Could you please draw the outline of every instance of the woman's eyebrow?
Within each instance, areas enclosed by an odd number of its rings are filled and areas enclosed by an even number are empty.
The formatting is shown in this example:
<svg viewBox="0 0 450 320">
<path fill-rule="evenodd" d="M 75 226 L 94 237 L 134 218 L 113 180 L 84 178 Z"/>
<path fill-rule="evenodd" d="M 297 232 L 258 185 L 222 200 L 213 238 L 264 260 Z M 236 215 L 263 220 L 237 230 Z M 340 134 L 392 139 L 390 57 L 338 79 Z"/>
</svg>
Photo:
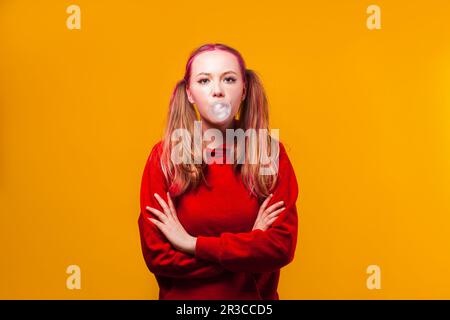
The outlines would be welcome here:
<svg viewBox="0 0 450 320">
<path fill-rule="evenodd" d="M 227 71 L 223 73 L 222 74 L 222 75 L 230 73 L 233 73 L 237 75 L 237 73 L 231 70 Z M 211 73 L 201 72 L 196 75 L 198 76 L 203 74 L 206 75 L 211 75 Z"/>
</svg>

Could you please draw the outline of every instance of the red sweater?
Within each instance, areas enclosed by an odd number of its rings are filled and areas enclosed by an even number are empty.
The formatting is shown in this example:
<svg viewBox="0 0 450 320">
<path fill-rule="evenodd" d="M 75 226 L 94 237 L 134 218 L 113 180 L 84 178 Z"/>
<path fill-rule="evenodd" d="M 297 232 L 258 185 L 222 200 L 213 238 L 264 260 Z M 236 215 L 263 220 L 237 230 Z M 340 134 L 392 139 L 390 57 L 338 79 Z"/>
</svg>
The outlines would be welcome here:
<svg viewBox="0 0 450 320">
<path fill-rule="evenodd" d="M 280 142 L 279 174 L 273 197 L 268 206 L 282 200 L 286 208 L 265 232 L 259 229 L 252 230 L 261 203 L 245 187 L 239 174 L 235 174 L 231 164 L 209 164 L 206 171 L 206 179 L 211 189 L 202 182 L 196 189 L 191 189 L 173 200 L 180 223 L 190 235 L 197 237 L 197 241 L 194 255 L 176 250 L 156 226 L 147 217 L 158 219 L 154 214 L 145 209 L 147 205 L 163 211 L 153 195 L 157 193 L 167 202 L 168 187 L 161 169 L 160 160 L 162 145 L 161 140 L 152 149 L 146 163 L 142 178 L 140 198 L 140 213 L 138 221 L 143 256 L 149 270 L 154 274 L 160 288 L 159 299 L 184 299 L 207 300 L 211 299 L 238 300 L 279 300 L 277 289 L 281 268 L 292 261 L 296 247 L 298 221 L 296 203 L 298 192 L 297 179 L 284 147 Z"/>
</svg>

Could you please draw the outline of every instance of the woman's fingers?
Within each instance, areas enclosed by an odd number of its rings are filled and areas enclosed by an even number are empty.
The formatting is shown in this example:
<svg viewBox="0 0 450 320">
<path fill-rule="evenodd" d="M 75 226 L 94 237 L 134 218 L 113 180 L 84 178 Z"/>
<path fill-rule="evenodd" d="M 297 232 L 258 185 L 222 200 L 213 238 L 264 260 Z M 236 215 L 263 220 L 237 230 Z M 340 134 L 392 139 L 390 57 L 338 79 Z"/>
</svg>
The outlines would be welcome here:
<svg viewBox="0 0 450 320">
<path fill-rule="evenodd" d="M 171 213 L 170 212 L 170 209 L 164 200 L 156 193 L 154 195 L 156 199 L 166 213 L 167 214 Z"/>
<path fill-rule="evenodd" d="M 275 210 L 277 208 L 283 205 L 285 203 L 282 201 L 280 201 L 272 205 L 268 208 L 266 210 L 266 214 L 268 214 Z"/>
<path fill-rule="evenodd" d="M 276 216 L 272 218 L 267 222 L 267 228 L 271 226 L 273 222 L 277 219 L 277 216 Z"/>
<path fill-rule="evenodd" d="M 258 215 L 262 214 L 264 212 L 267 205 L 270 200 L 273 196 L 273 194 L 270 194 L 264 201 L 261 206 L 259 211 Z"/>
<path fill-rule="evenodd" d="M 268 226 L 272 223 L 285 208 L 279 208 L 284 205 L 284 201 L 280 201 L 271 205 L 271 206 L 267 207 L 270 202 L 273 198 L 273 193 L 271 193 L 264 201 L 260 207 L 253 229 L 258 228 L 262 230 L 266 230 Z"/>
<path fill-rule="evenodd" d="M 286 209 L 285 207 L 282 208 L 277 210 L 273 212 L 266 216 L 266 221 L 268 221 L 273 218 L 278 216 L 282 211 Z"/>
<path fill-rule="evenodd" d="M 170 196 L 170 194 L 171 193 L 167 192 L 167 197 L 170 210 L 171 213 L 174 219 L 178 220 L 177 213 L 176 215 L 176 210 L 172 200 Z"/>
<path fill-rule="evenodd" d="M 158 228 L 159 229 L 162 231 L 163 224 L 159 221 L 155 219 L 149 218 L 148 219 L 155 224 Z"/>
<path fill-rule="evenodd" d="M 155 214 L 159 219 L 160 221 L 165 222 L 167 219 L 167 215 L 162 212 L 154 208 L 147 206 L 146 209 L 151 212 Z"/>
</svg>

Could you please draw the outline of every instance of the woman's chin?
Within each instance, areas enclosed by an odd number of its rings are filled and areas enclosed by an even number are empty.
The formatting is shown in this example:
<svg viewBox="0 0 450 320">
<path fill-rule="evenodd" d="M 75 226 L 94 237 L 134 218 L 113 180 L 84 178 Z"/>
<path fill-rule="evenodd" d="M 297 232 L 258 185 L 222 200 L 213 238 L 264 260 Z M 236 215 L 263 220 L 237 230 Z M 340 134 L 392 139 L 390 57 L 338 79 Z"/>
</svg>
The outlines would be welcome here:
<svg viewBox="0 0 450 320">
<path fill-rule="evenodd" d="M 210 123 L 215 126 L 223 126 L 229 123 L 233 119 L 227 118 L 223 118 L 225 119 L 210 119 Z"/>
</svg>

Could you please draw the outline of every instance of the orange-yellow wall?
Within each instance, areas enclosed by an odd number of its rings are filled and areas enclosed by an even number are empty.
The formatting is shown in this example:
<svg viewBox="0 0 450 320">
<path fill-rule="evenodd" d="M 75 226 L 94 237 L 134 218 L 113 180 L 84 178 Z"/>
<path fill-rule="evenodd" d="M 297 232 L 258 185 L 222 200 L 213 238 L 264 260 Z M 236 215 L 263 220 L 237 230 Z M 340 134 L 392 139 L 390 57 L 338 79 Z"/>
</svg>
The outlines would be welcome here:
<svg viewBox="0 0 450 320">
<path fill-rule="evenodd" d="M 189 52 L 205 42 L 222 42 L 240 50 L 249 66 L 261 75 L 270 100 L 271 128 L 280 128 L 280 137 L 287 147 L 299 181 L 299 237 L 295 260 L 282 270 L 279 287 L 280 299 L 343 299 L 450 298 L 450 23 L 450 2 L 442 0 L 354 1 L 110 1 L 8 1 L 0 3 L 0 220 L 0 299 L 157 299 L 158 288 L 141 255 L 137 223 L 141 173 L 151 146 L 161 137 L 171 92 L 177 80 L 181 79 Z M 81 290 L 66 289 L 66 266 L 73 264 L 81 266 Z M 368 30 L 366 8 L 372 3 L 381 6 L 381 30 Z M 66 8 L 73 3 L 81 7 L 81 30 L 68 30 Z M 381 267 L 381 290 L 368 290 L 366 268 L 373 264 Z"/>
</svg>

